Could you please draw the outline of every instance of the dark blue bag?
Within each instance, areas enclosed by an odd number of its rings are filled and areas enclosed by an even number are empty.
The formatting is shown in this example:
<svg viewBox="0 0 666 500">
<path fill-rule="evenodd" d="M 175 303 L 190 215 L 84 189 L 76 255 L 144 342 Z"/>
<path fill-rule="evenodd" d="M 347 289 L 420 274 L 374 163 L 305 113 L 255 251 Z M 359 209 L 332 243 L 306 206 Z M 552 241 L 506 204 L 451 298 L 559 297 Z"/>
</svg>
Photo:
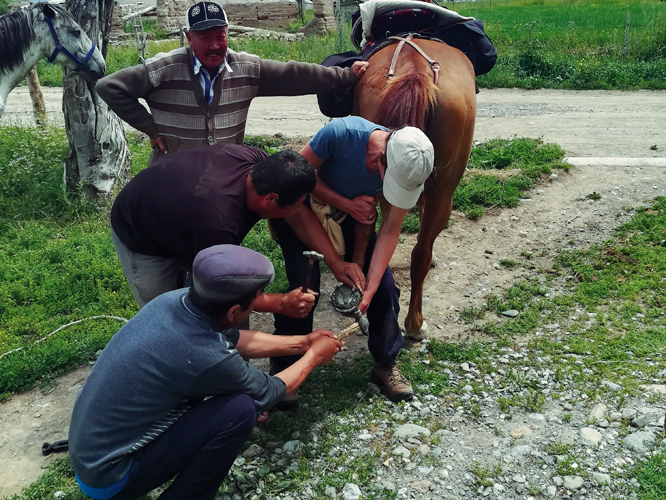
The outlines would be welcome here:
<svg viewBox="0 0 666 500">
<path fill-rule="evenodd" d="M 492 42 L 486 34 L 484 30 L 484 23 L 480 20 L 476 19 L 448 27 L 437 32 L 436 36 L 448 44 L 458 49 L 468 57 L 474 66 L 476 76 L 482 75 L 487 73 L 495 66 L 497 59 L 497 53 Z"/>
<path fill-rule="evenodd" d="M 316 94 L 320 110 L 324 115 L 333 118 L 345 117 L 351 115 L 353 108 L 353 86 L 345 89 L 339 89 L 329 92 Z M 327 57 L 321 64 L 325 66 L 339 66 L 344 68 L 351 67 L 355 61 L 362 61 L 363 57 L 354 51 L 344 52 L 346 53 L 334 54 Z"/>
</svg>

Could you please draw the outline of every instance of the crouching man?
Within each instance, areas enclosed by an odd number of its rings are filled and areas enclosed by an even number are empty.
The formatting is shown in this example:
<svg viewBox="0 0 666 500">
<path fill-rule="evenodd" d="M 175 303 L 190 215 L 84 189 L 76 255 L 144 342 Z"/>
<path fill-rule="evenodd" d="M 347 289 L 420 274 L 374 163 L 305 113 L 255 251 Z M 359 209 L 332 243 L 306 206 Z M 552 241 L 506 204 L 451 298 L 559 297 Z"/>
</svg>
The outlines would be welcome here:
<svg viewBox="0 0 666 500">
<path fill-rule="evenodd" d="M 113 337 L 97 361 L 75 403 L 69 433 L 70 457 L 82 492 L 95 499 L 133 500 L 176 477 L 159 499 L 213 499 L 236 457 L 253 429 L 257 412 L 270 408 L 299 386 L 315 367 L 330 362 L 342 345 L 330 332 L 316 331 L 304 337 L 276 336 L 234 328 L 249 317 L 257 298 L 275 276 L 271 262 L 257 252 L 235 245 L 219 245 L 198 252 L 193 264 L 193 287 L 166 292 L 149 303 Z M 261 372 L 242 359 L 303 353 L 298 362 L 273 377 Z"/>
</svg>

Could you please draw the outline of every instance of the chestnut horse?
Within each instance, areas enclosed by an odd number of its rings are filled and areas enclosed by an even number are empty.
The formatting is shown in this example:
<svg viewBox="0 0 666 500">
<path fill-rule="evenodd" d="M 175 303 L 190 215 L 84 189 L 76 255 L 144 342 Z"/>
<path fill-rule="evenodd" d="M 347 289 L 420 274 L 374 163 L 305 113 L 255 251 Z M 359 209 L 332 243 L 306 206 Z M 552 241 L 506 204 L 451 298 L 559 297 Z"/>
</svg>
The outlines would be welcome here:
<svg viewBox="0 0 666 500">
<path fill-rule="evenodd" d="M 409 309 L 405 321 L 405 334 L 417 338 L 427 335 L 427 325 L 422 316 L 422 298 L 424 281 L 433 260 L 432 250 L 435 239 L 445 227 L 451 213 L 453 195 L 464 172 L 471 151 L 476 111 L 476 86 L 474 69 L 470 61 L 461 51 L 446 44 L 432 40 L 416 39 L 413 40 L 429 58 L 440 64 L 438 79 L 427 59 L 406 43 L 400 52 L 393 77 L 386 77 L 396 48 L 395 43 L 377 51 L 369 60 L 369 67 L 354 91 L 354 114 L 390 128 L 413 126 L 422 129 L 432 142 L 435 152 L 434 171 L 427 180 L 418 204 L 420 226 L 417 242 L 411 254 L 411 295 Z M 384 213 L 388 205 L 384 200 L 380 205 Z"/>
</svg>

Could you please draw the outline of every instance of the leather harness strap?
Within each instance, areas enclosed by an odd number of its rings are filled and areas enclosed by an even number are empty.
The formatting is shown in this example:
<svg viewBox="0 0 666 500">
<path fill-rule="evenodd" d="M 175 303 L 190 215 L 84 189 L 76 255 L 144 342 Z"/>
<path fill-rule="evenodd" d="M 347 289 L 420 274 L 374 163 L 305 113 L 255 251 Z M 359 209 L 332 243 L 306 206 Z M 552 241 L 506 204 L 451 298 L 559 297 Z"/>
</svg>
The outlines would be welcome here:
<svg viewBox="0 0 666 500">
<path fill-rule="evenodd" d="M 431 58 L 417 45 L 412 40 L 414 34 L 410 34 L 404 38 L 397 36 L 392 36 L 388 39 L 399 41 L 395 51 L 388 71 L 385 75 L 386 78 L 391 78 L 395 76 L 395 68 L 401 51 L 406 42 L 408 44 L 416 51 L 428 62 L 434 74 L 434 82 L 436 86 L 438 82 L 438 76 L 441 64 Z"/>
</svg>

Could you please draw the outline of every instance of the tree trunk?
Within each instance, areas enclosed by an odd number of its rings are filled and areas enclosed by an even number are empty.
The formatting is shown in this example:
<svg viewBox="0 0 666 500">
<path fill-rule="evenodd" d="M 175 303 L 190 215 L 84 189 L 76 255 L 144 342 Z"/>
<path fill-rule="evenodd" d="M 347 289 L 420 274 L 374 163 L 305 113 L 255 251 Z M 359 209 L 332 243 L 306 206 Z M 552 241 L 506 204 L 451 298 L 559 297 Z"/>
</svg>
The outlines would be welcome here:
<svg viewBox="0 0 666 500">
<path fill-rule="evenodd" d="M 63 108 L 66 131 L 69 141 L 69 153 L 64 162 L 64 178 L 68 187 L 74 189 L 81 184 L 87 198 L 97 201 L 112 197 L 115 185 L 121 185 L 129 179 L 131 159 L 122 123 L 115 113 L 111 112 L 104 101 L 100 99 L 95 89 L 95 84 L 71 71 L 64 69 L 63 84 Z M 66 0 L 66 7 L 90 37 L 98 46 L 106 59 L 114 0 Z"/>
<path fill-rule="evenodd" d="M 30 95 L 33 105 L 33 112 L 36 123 L 39 126 L 45 126 L 47 121 L 47 116 L 45 108 L 45 104 L 37 72 L 34 66 L 28 73 L 27 78 Z"/>
</svg>

